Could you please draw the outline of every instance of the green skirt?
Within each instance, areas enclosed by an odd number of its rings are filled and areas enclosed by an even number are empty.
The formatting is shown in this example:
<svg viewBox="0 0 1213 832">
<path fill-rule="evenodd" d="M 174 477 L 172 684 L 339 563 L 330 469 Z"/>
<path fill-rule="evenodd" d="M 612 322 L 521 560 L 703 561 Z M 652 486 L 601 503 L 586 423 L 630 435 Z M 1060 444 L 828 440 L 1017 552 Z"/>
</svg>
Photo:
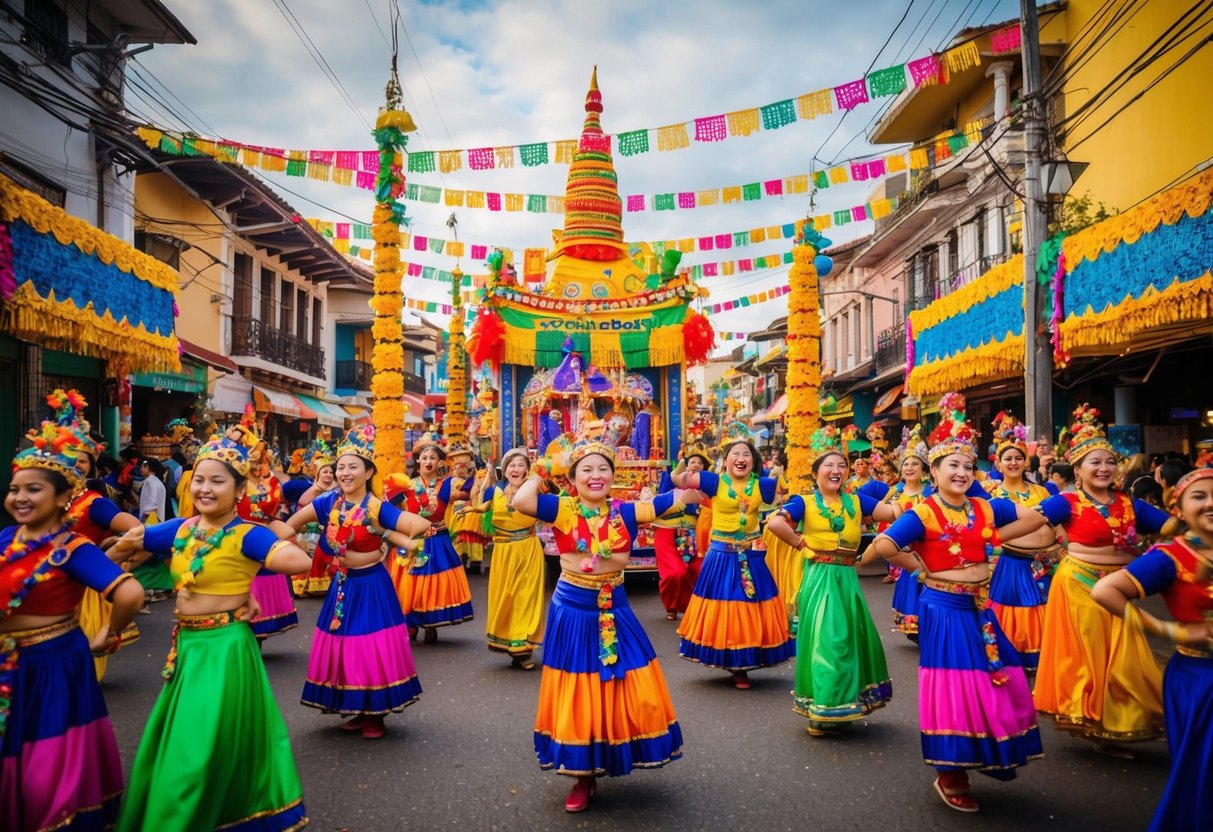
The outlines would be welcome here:
<svg viewBox="0 0 1213 832">
<path fill-rule="evenodd" d="M 891 683 L 882 645 L 860 589 L 855 567 L 807 561 L 798 596 L 799 622 L 796 650 L 795 682 L 793 710 L 815 722 L 834 723 L 856 720 L 885 705 L 892 697 Z"/>
<path fill-rule="evenodd" d="M 301 784 L 292 755 L 286 725 L 275 702 L 254 635 L 246 623 L 235 623 L 213 629 L 181 629 L 178 635 L 175 673 L 163 688 L 148 719 L 136 756 L 117 828 L 129 832 L 144 830 L 210 830 L 222 828 L 227 832 L 279 832 L 301 828 L 307 824 Z"/>
<path fill-rule="evenodd" d="M 167 562 L 157 557 L 152 557 L 134 569 L 132 573 L 146 592 L 157 591 L 170 591 L 174 589 L 174 583 Z"/>
</svg>

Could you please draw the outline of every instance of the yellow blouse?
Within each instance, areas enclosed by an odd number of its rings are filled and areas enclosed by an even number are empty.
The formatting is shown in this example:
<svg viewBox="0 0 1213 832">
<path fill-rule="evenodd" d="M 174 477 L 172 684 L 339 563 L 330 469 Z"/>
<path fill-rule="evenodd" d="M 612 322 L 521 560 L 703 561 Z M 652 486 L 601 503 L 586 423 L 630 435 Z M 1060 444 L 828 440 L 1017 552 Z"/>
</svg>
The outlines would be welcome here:
<svg viewBox="0 0 1213 832">
<path fill-rule="evenodd" d="M 854 509 L 854 516 L 850 516 L 843 509 L 841 502 L 833 503 L 826 501 L 827 506 L 836 514 L 840 514 L 844 520 L 844 526 L 842 532 L 836 532 L 831 529 L 830 520 L 819 511 L 815 497 L 807 496 L 803 498 L 805 506 L 803 522 L 803 536 L 807 547 L 815 551 L 833 551 L 837 549 L 845 549 L 854 550 L 858 548 L 862 534 L 861 519 L 862 510 L 856 497 L 850 496 Z"/>
</svg>

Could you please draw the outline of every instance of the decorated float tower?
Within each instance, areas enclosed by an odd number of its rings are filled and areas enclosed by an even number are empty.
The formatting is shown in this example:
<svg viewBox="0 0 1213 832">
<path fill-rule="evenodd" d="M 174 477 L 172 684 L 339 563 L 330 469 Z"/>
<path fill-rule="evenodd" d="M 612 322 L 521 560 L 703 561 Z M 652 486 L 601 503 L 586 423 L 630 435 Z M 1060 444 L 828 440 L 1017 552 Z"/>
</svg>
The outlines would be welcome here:
<svg viewBox="0 0 1213 832">
<path fill-rule="evenodd" d="M 692 301 L 706 292 L 677 270 L 681 254 L 668 251 L 660 260 L 646 244 L 624 242 L 622 207 L 609 136 L 603 133 L 600 119 L 603 107 L 595 69 L 586 98 L 583 130 L 568 173 L 563 230 L 553 231 L 553 248 L 540 275 L 541 285 L 522 285 L 498 251 L 489 258 L 490 276 L 481 296 L 468 350 L 474 364 L 491 363 L 500 395 L 497 424 L 500 449 L 526 445 L 542 456 L 556 437 L 592 426 L 618 449 L 617 485 L 622 492 L 636 492 L 654 481 L 681 447 L 685 429 L 686 364 L 707 360 L 715 337 L 707 318 L 690 308 Z"/>
</svg>

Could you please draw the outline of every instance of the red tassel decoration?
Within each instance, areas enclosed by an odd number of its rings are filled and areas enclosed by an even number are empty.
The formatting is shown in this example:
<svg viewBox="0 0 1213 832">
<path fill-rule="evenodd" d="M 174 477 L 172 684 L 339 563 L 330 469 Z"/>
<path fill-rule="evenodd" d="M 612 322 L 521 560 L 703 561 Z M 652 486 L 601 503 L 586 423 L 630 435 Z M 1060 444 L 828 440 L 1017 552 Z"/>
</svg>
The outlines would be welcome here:
<svg viewBox="0 0 1213 832">
<path fill-rule="evenodd" d="M 706 363 L 716 345 L 716 335 L 711 323 L 706 316 L 700 313 L 688 310 L 682 329 L 686 361 L 690 364 Z"/>
<path fill-rule="evenodd" d="M 472 333 L 466 344 L 468 353 L 474 364 L 479 365 L 488 360 L 495 369 L 501 364 L 504 355 L 505 339 L 505 324 L 499 313 L 490 308 L 480 307 L 474 323 Z"/>
</svg>

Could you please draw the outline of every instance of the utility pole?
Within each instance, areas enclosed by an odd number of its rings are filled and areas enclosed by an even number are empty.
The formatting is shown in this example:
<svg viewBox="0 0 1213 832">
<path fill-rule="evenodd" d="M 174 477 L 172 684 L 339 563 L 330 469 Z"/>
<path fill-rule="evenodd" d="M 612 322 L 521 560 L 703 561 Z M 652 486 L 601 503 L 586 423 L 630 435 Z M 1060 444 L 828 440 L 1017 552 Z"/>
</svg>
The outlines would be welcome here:
<svg viewBox="0 0 1213 832">
<path fill-rule="evenodd" d="M 1041 180 L 1041 159 L 1044 142 L 1044 103 L 1041 97 L 1041 68 L 1036 0 L 1020 0 L 1022 36 L 1023 89 L 1025 136 L 1024 213 L 1024 271 L 1025 419 L 1030 426 L 1030 438 L 1045 437 L 1051 446 L 1054 441 L 1052 413 L 1052 354 L 1049 339 L 1040 327 L 1043 316 L 1043 296 L 1036 278 L 1037 253 L 1046 236 L 1045 197 Z"/>
</svg>

